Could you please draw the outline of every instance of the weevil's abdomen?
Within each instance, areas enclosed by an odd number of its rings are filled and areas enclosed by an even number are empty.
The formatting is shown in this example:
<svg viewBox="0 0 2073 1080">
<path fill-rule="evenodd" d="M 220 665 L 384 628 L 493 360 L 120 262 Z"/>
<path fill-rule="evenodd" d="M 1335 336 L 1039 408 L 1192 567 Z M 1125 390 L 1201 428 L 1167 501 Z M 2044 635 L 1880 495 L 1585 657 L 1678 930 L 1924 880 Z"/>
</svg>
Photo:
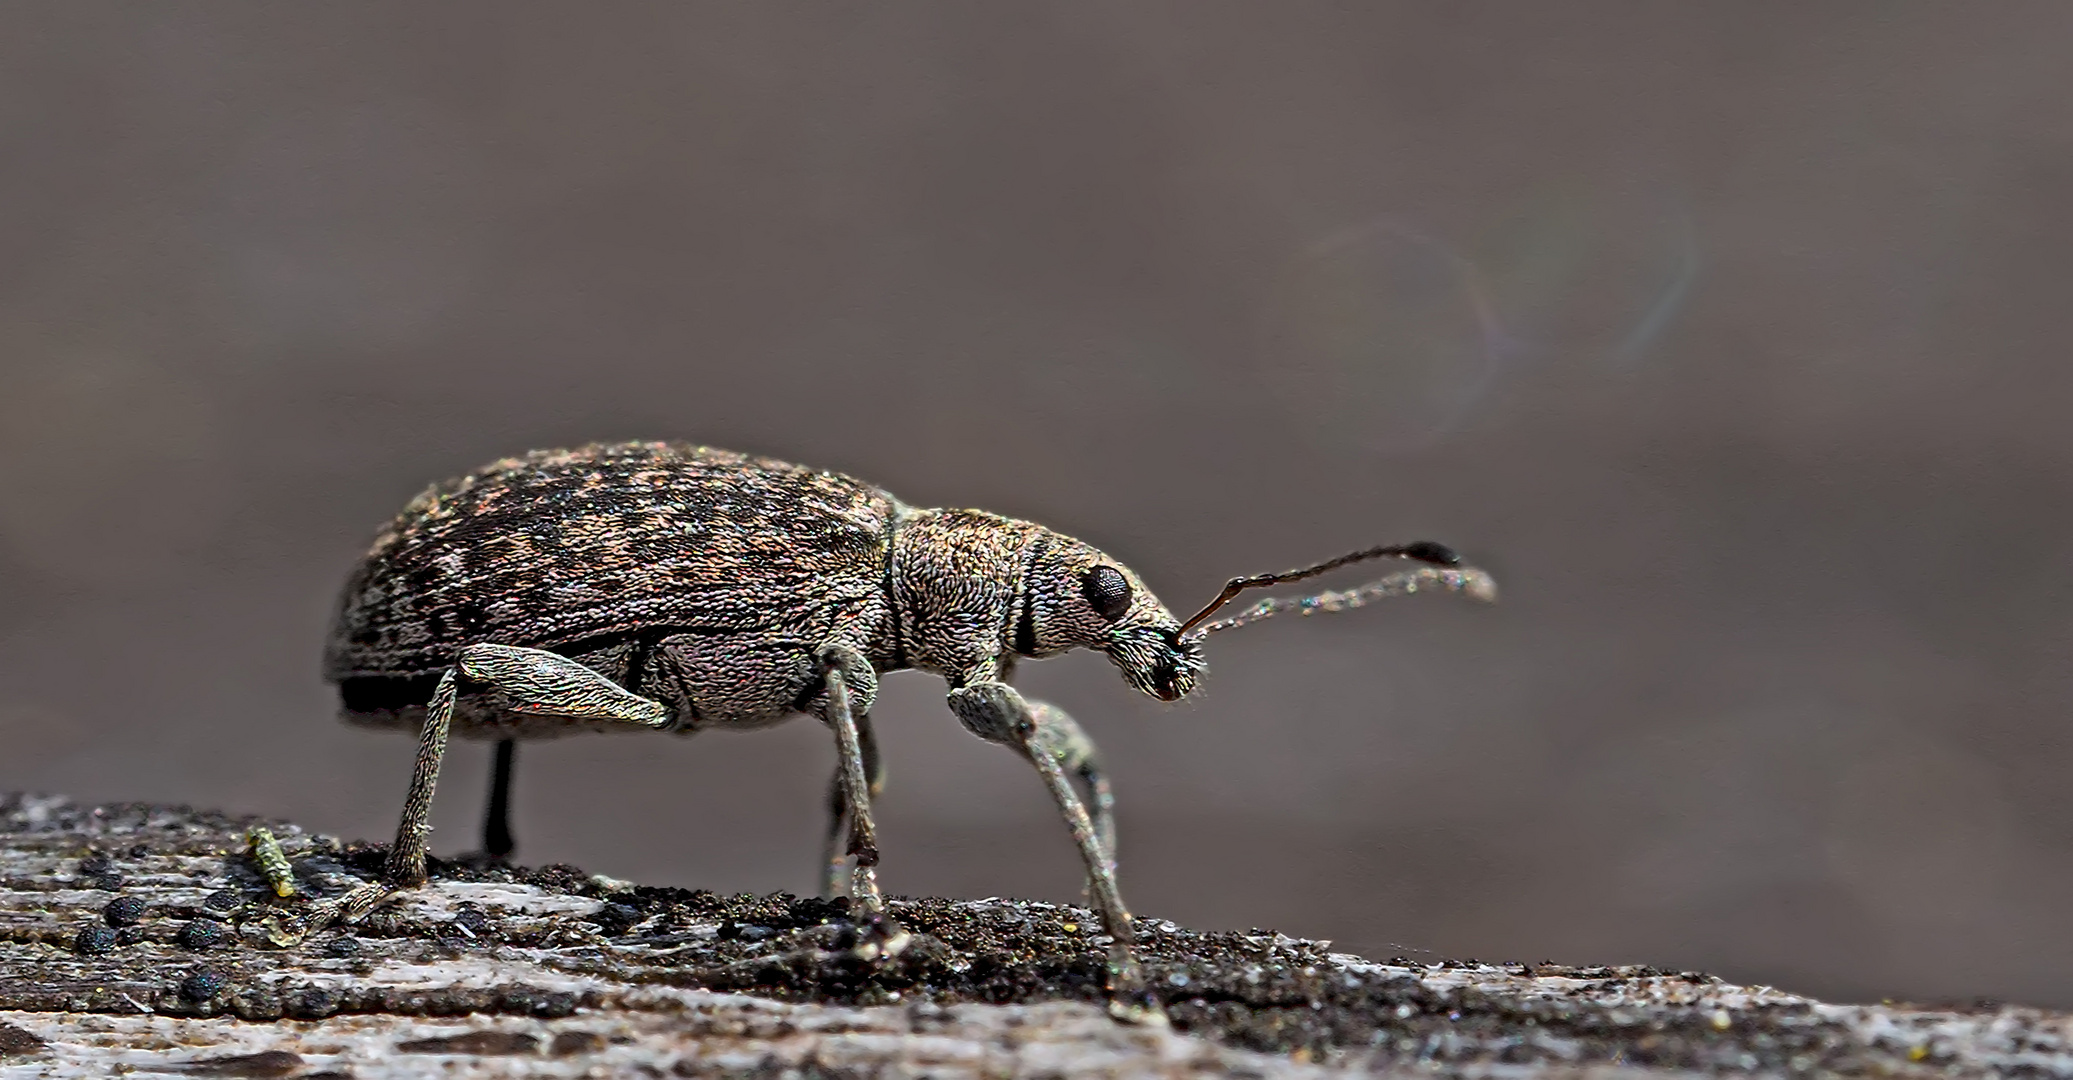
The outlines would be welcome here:
<svg viewBox="0 0 2073 1080">
<path fill-rule="evenodd" d="M 800 691 L 794 684 L 812 650 L 842 627 L 853 637 L 890 622 L 885 584 L 891 526 L 900 507 L 886 492 L 845 476 L 705 447 L 639 442 L 539 452 L 504 460 L 426 490 L 381 532 L 347 584 L 325 655 L 325 676 L 340 685 L 347 713 L 385 714 L 422 701 L 462 647 L 481 642 L 529 646 L 581 657 L 631 689 L 683 709 L 698 707 L 692 685 L 631 686 L 634 682 L 671 683 L 670 642 L 698 641 L 724 664 L 738 646 L 747 667 L 710 675 L 728 680 L 724 723 L 755 723 L 778 718 L 741 715 Z"/>
</svg>

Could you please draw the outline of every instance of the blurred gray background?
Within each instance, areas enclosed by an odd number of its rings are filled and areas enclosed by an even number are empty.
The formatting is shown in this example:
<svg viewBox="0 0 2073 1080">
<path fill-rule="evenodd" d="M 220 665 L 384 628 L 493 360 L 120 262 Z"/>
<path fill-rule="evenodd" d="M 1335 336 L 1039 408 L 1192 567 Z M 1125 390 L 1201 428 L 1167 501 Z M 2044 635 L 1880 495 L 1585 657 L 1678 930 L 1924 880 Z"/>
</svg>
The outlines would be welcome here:
<svg viewBox="0 0 2073 1080">
<path fill-rule="evenodd" d="M 172 800 L 287 817 L 352 838 L 389 836 L 410 768 L 407 739 L 340 726 L 316 666 L 336 587 L 375 529 L 426 482 L 526 448 L 632 437 L 693 439 L 859 474 L 919 505 L 972 505 L 1036 519 L 1109 549 L 1185 610 L 1224 581 L 1389 539 L 1443 538 L 1495 570 L 1507 592 L 1495 609 L 1435 597 L 1217 637 L 1200 697 L 1161 707 L 1086 654 L 1024 668 L 1024 686 L 1071 709 L 1106 747 L 1122 798 L 1124 893 L 1140 913 L 1211 927 L 1271 926 L 1367 953 L 1687 966 L 1832 996 L 2073 1002 L 2073 662 L 2073 430 L 2073 8 L 2063 4 L 1341 5 L 1168 3 L 827 5 L 5 5 L 0 28 L 0 784 L 99 800 Z M 521 858 L 715 890 L 811 890 L 832 740 L 806 720 L 761 734 L 581 739 L 524 747 L 516 786 Z M 934 678 L 892 677 L 878 713 L 893 780 L 879 808 L 891 890 L 1077 898 L 1071 845 L 1027 766 L 959 730 Z M 435 851 L 475 847 L 488 749 L 462 744 L 441 783 Z"/>
</svg>

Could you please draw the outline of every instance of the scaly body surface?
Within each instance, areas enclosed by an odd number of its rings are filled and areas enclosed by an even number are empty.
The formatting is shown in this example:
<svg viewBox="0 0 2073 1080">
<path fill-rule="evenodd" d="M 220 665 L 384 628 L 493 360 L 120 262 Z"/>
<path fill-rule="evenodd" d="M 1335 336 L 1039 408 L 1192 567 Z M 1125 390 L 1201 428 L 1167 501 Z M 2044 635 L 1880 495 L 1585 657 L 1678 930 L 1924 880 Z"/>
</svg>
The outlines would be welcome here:
<svg viewBox="0 0 2073 1080">
<path fill-rule="evenodd" d="M 1135 959 L 1131 919 L 1115 887 L 1112 801 L 1091 740 L 1061 709 L 1024 699 L 1007 684 L 1016 661 L 1087 647 L 1105 653 L 1134 687 L 1168 701 L 1196 686 L 1205 634 L 1281 611 L 1269 602 L 1238 618 L 1194 628 L 1240 589 L 1298 579 L 1362 559 L 1394 555 L 1437 565 L 1350 593 L 1320 594 L 1303 610 L 1335 610 L 1427 584 L 1483 595 L 1488 581 L 1435 543 L 1377 547 L 1296 572 L 1231 580 L 1220 598 L 1184 625 L 1124 566 L 1087 544 L 1031 523 L 978 511 L 910 508 L 875 486 L 838 474 L 686 443 L 628 443 L 529 453 L 432 486 L 381 531 L 347 584 L 324 660 L 350 722 L 416 728 L 420 745 L 410 793 L 383 881 L 310 912 L 303 932 L 330 920 L 354 921 L 395 891 L 422 883 L 430 801 L 449 732 L 501 741 L 486 846 L 496 856 L 511 850 L 504 815 L 513 740 L 588 729 L 692 732 L 709 727 L 755 728 L 807 713 L 834 732 L 839 763 L 831 787 L 827 888 L 847 887 L 871 930 L 858 948 L 865 959 L 903 948 L 906 932 L 882 918 L 869 802 L 881 780 L 869 719 L 879 673 L 914 668 L 944 676 L 951 710 L 970 733 L 1013 748 L 1035 766 L 1072 830 L 1111 939 L 1111 998 L 1119 1017 L 1157 1020 Z"/>
<path fill-rule="evenodd" d="M 896 522 L 905 509 L 884 492 L 844 476 L 704 447 L 635 444 L 538 453 L 499 462 L 425 491 L 380 535 L 347 587 L 326 655 L 326 676 L 339 684 L 347 718 L 357 723 L 418 725 L 437 680 L 466 645 L 491 642 L 547 649 L 572 657 L 627 689 L 670 705 L 677 730 L 759 726 L 811 708 L 809 689 L 821 682 L 813 652 L 828 641 L 855 642 L 879 671 L 895 666 L 901 647 L 889 597 Z M 566 721 L 501 711 L 487 691 L 464 695 L 455 727 L 477 737 L 550 736 L 573 730 Z"/>
</svg>

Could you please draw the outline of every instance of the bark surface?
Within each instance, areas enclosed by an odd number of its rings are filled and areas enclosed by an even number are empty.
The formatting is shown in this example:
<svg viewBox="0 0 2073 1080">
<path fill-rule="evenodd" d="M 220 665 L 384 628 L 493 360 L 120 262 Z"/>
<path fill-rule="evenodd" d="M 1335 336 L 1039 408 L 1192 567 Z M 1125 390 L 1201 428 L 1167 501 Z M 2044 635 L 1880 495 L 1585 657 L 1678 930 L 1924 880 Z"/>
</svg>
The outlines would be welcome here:
<svg viewBox="0 0 2073 1080">
<path fill-rule="evenodd" d="M 532 870 L 435 861 L 432 881 L 347 931 L 326 931 L 285 949 L 267 941 L 265 916 L 344 891 L 379 872 L 382 845 L 346 844 L 281 823 L 157 805 L 79 806 L 54 797 L 0 796 L 0 1077 L 137 1075 L 331 1077 L 472 1076 L 1304 1076 L 1347 1071 L 1436 1075 L 1661 1075 L 1696 1073 L 2073 1076 L 2073 1016 L 2034 1009 L 1835 1005 L 1697 974 L 1639 968 L 1366 960 L 1270 932 L 1203 933 L 1151 918 L 1136 924 L 1150 979 L 1174 1021 L 1171 1030 L 1122 1027 L 1100 1007 L 1105 940 L 1092 913 L 1075 907 L 1006 900 L 894 899 L 890 911 L 916 933 L 916 944 L 893 962 L 861 963 L 849 954 L 858 934 L 844 902 L 639 887 L 560 866 Z M 245 830 L 271 826 L 294 866 L 298 896 L 278 900 L 246 853 Z"/>
</svg>

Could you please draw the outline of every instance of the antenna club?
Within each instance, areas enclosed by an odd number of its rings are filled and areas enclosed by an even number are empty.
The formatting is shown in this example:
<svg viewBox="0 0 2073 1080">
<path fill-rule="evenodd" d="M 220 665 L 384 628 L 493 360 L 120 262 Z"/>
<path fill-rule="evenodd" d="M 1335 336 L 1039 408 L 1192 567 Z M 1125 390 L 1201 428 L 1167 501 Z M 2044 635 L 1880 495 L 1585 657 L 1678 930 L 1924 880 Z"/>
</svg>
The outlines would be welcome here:
<svg viewBox="0 0 2073 1080">
<path fill-rule="evenodd" d="M 1402 545 L 1401 554 L 1405 557 L 1434 565 L 1450 567 L 1458 566 L 1462 563 L 1461 555 L 1446 545 L 1435 541 L 1421 540 Z"/>
</svg>

